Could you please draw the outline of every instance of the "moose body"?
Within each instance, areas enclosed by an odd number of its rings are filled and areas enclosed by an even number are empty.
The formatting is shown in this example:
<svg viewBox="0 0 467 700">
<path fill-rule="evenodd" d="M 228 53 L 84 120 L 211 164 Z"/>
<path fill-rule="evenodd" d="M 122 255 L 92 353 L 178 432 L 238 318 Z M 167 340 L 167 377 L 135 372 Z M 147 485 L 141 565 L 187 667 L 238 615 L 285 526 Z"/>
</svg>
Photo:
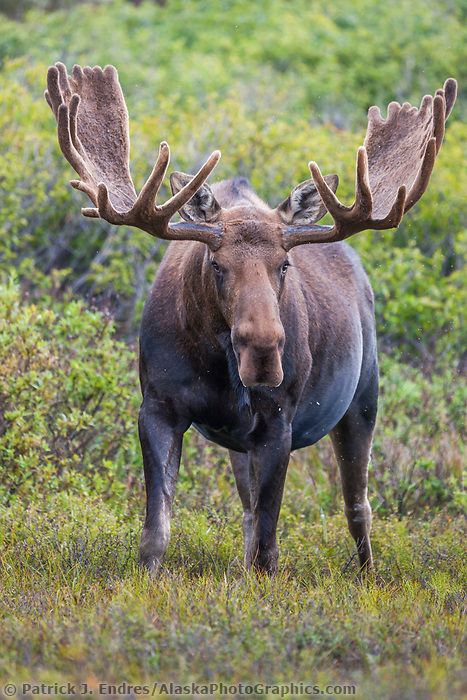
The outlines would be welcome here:
<svg viewBox="0 0 467 700">
<path fill-rule="evenodd" d="M 363 230 L 394 228 L 425 191 L 444 136 L 445 122 L 456 99 L 456 82 L 450 78 L 434 97 L 425 95 L 419 108 L 391 103 L 385 120 L 376 107 L 370 108 L 366 139 L 357 156 L 355 203 L 345 207 L 335 195 L 339 180 L 335 174 L 323 177 L 316 163 L 310 163 L 312 178 L 300 184 L 273 210 L 254 193 L 244 178 L 223 181 L 210 188 L 205 181 L 221 156 L 216 150 L 194 177 L 176 172 L 171 175 L 172 196 L 164 205 L 156 205 L 156 197 L 168 167 L 170 151 L 163 141 L 153 171 L 137 196 L 129 170 L 128 114 L 115 67 L 74 68 L 70 77 L 62 63 L 49 68 L 46 98 L 58 122 L 58 140 L 63 153 L 81 178 L 70 183 L 89 196 L 94 206 L 81 210 L 85 216 L 137 227 L 152 235 L 171 241 L 144 310 L 140 341 L 140 374 L 143 399 L 138 420 L 147 494 L 146 518 L 140 545 L 140 561 L 153 573 L 158 570 L 169 541 L 171 512 L 181 455 L 183 434 L 192 424 L 209 439 L 228 449 L 244 513 L 243 523 L 245 564 L 272 574 L 277 568 L 278 554 L 276 532 L 290 452 L 314 443 L 329 433 L 339 466 L 349 530 L 356 542 L 361 567 L 372 566 L 370 537 L 371 511 L 367 495 L 368 465 L 377 409 L 378 375 L 372 290 L 357 255 L 342 241 Z M 334 226 L 316 225 L 327 211 L 332 215 Z M 170 223 L 177 211 L 184 222 Z"/>
<path fill-rule="evenodd" d="M 270 271 L 265 261 L 281 249 L 272 211 L 255 219 L 255 211 L 233 197 L 221 198 L 227 188 L 236 191 L 235 180 L 213 186 L 212 192 L 229 219 L 242 221 L 226 234 L 233 241 L 224 240 L 223 249 L 231 274 L 230 284 L 236 292 L 230 321 L 225 317 L 208 246 L 198 242 L 171 242 L 144 310 L 141 331 L 140 374 L 144 399 L 140 415 L 140 430 L 149 494 L 154 479 L 165 482 L 170 469 L 170 484 L 176 477 L 183 433 L 192 423 L 204 436 L 230 450 L 232 465 L 243 504 L 248 532 L 245 539 L 251 549 L 255 512 L 263 517 L 257 533 L 256 552 L 244 551 L 247 564 L 252 560 L 270 570 L 276 567 L 275 529 L 290 451 L 313 444 L 330 432 L 341 469 L 348 515 L 365 563 L 372 557 L 369 543 L 370 509 L 367 498 L 367 468 L 377 405 L 378 377 L 372 291 L 356 253 L 343 242 L 296 248 L 288 254 L 289 268 L 281 274 L 281 253 Z M 255 384 L 246 388 L 240 377 L 232 338 L 241 324 L 251 324 L 252 342 L 257 342 L 259 333 L 268 355 L 284 337 L 281 360 L 283 379 L 278 387 L 266 386 L 259 357 Z M 148 513 L 154 507 L 157 529 L 150 525 L 143 543 L 143 557 L 162 557 L 153 545 L 167 529 L 172 493 L 168 485 L 165 507 L 159 507 L 157 498 L 148 500 Z M 257 494 L 251 494 L 251 479 L 257 481 Z M 250 476 L 248 462 L 254 462 L 255 474 Z M 168 451 L 160 454 L 161 445 Z"/>
</svg>

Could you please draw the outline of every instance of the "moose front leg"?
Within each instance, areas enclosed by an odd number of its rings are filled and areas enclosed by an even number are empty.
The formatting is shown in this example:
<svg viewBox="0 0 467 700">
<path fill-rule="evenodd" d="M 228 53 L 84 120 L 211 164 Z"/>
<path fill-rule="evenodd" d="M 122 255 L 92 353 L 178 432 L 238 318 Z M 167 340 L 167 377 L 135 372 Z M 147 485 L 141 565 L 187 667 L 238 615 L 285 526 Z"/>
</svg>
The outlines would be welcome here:
<svg viewBox="0 0 467 700">
<path fill-rule="evenodd" d="M 278 550 L 276 538 L 277 525 L 282 499 L 286 474 L 290 456 L 291 440 L 291 426 L 282 424 L 276 425 L 270 424 L 267 430 L 259 436 L 255 434 L 255 447 L 249 452 L 249 465 L 251 496 L 253 515 L 253 525 L 249 551 L 246 558 L 246 567 L 254 566 L 257 571 L 273 574 L 277 571 L 278 559 Z"/>
<path fill-rule="evenodd" d="M 253 527 L 253 517 L 251 507 L 250 480 L 249 475 L 249 458 L 247 453 L 240 453 L 229 449 L 229 454 L 238 492 L 240 497 L 243 509 L 243 526 L 244 548 L 244 564 L 247 566 Z"/>
<path fill-rule="evenodd" d="M 146 517 L 140 544 L 140 562 L 154 575 L 159 568 L 168 545 L 170 536 L 170 520 L 181 455 L 183 435 L 189 424 L 183 424 L 174 417 L 173 413 L 165 403 L 151 397 L 145 397 L 139 413 L 139 433 L 144 465 L 146 492 Z"/>
</svg>

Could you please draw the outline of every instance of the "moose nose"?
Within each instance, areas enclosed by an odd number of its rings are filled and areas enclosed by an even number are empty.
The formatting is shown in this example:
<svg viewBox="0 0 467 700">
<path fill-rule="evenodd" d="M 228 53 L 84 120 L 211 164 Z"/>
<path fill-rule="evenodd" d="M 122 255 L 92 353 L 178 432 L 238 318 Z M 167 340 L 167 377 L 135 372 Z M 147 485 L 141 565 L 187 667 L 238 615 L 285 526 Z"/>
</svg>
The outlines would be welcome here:
<svg viewBox="0 0 467 700">
<path fill-rule="evenodd" d="M 270 387 L 279 387 L 284 378 L 280 354 L 277 349 L 265 356 L 252 349 L 247 349 L 240 351 L 237 358 L 239 375 L 242 382 L 245 387 L 265 386 Z"/>
<path fill-rule="evenodd" d="M 285 339 L 284 329 L 280 323 L 274 322 L 270 325 L 268 334 L 258 334 L 258 329 L 253 328 L 251 324 L 241 326 L 232 332 L 232 342 L 236 357 L 240 379 L 246 387 L 262 386 L 277 387 L 283 382 L 283 373 L 281 357 Z"/>
</svg>

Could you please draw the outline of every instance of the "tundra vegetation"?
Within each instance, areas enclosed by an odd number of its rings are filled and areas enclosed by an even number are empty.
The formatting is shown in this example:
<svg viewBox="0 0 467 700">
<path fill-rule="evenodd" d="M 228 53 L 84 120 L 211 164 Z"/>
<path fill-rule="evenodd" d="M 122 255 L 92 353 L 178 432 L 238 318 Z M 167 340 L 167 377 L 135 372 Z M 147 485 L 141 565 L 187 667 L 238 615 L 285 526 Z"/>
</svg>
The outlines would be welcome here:
<svg viewBox="0 0 467 700">
<path fill-rule="evenodd" d="M 381 4 L 364 0 L 352 2 L 205 2 L 171 0 L 164 5 L 126 2 L 78 3 L 34 1 L 1 4 L 0 55 L 0 462 L 2 680 L 145 682 L 150 680 L 307 682 L 355 684 L 361 698 L 451 698 L 462 697 L 462 619 L 465 578 L 465 535 L 462 484 L 465 389 L 465 311 L 467 304 L 462 265 L 467 240 L 465 218 L 465 106 L 467 19 L 462 3 L 413 0 Z M 117 65 L 130 110 L 137 185 L 148 175 L 161 137 L 171 141 L 173 169 L 189 172 L 216 146 L 224 152 L 215 178 L 244 173 L 261 196 L 274 205 L 288 194 L 291 183 L 307 179 L 307 160 L 317 159 L 325 171 L 340 173 L 339 196 L 352 201 L 354 151 L 362 142 L 367 107 L 394 99 L 415 101 L 454 75 L 462 88 L 427 193 L 395 231 L 366 233 L 352 238 L 375 290 L 381 372 L 381 398 L 370 472 L 376 574 L 360 584 L 352 540 L 346 531 L 338 473 L 328 440 L 294 454 L 289 469 L 279 527 L 282 554 L 276 578 L 256 577 L 242 571 L 241 511 L 226 453 L 192 432 L 186 436 L 173 520 L 173 535 L 164 567 L 156 586 L 137 568 L 137 550 L 144 512 L 144 488 L 136 422 L 139 403 L 135 340 L 144 300 L 166 246 L 141 232 L 81 218 L 82 196 L 66 186 L 73 174 L 59 151 L 50 112 L 42 96 L 47 66 L 54 62 Z"/>
</svg>

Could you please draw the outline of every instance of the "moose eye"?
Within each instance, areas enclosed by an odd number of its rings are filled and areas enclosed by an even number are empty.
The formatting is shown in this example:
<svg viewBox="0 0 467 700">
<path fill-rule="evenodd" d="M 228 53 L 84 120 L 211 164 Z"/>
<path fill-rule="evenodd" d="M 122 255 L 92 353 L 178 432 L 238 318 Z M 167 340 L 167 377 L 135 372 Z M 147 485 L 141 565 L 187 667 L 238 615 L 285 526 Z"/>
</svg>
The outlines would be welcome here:
<svg viewBox="0 0 467 700">
<path fill-rule="evenodd" d="M 216 273 L 217 274 L 221 274 L 222 272 L 221 268 L 215 260 L 211 260 L 211 263 L 212 267 Z"/>
<path fill-rule="evenodd" d="M 285 275 L 286 272 L 290 265 L 290 262 L 287 260 L 282 264 L 281 269 L 281 275 Z"/>
</svg>

